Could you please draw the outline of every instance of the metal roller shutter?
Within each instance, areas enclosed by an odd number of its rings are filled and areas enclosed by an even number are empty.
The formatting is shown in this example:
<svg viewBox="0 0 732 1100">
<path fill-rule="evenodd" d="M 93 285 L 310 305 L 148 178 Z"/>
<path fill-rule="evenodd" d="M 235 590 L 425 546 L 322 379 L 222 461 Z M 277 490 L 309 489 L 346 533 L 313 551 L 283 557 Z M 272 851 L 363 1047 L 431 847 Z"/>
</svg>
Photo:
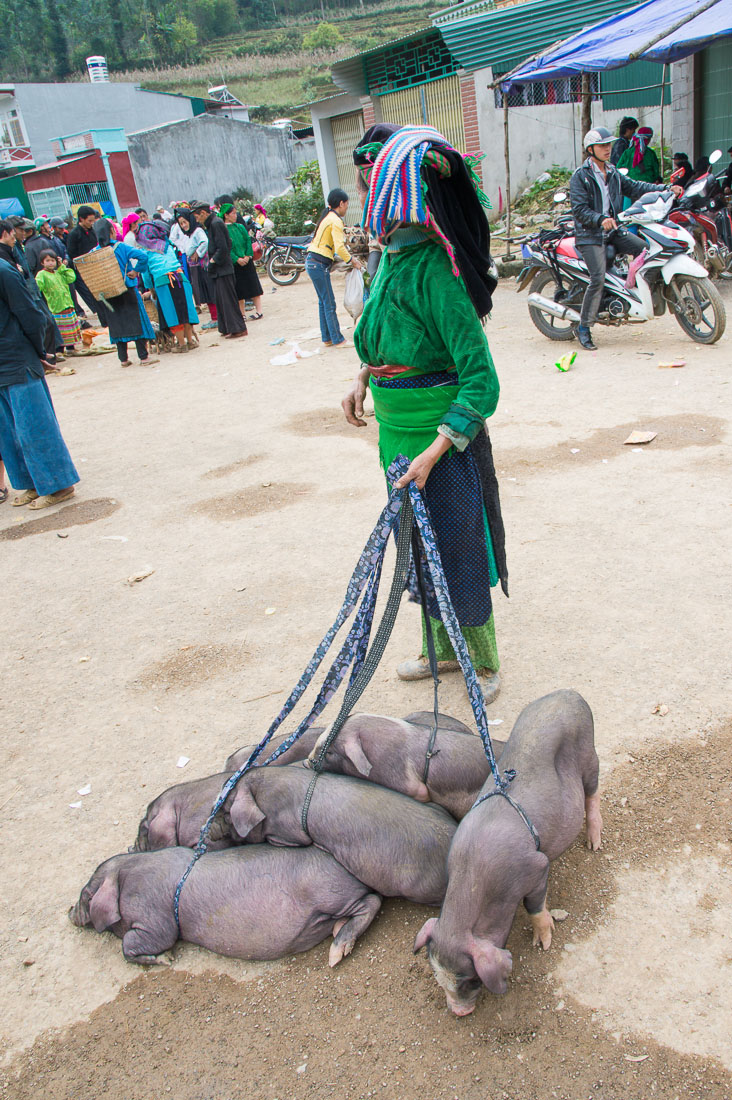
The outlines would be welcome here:
<svg viewBox="0 0 732 1100">
<path fill-rule="evenodd" d="M 356 171 L 353 161 L 353 152 L 364 132 L 364 125 L 362 111 L 331 117 L 331 127 L 340 187 L 349 195 L 349 205 L 345 220 L 346 224 L 357 224 L 362 216 L 356 188 Z"/>
<path fill-rule="evenodd" d="M 383 121 L 404 125 L 417 125 L 423 123 L 434 127 L 444 134 L 454 147 L 464 152 L 465 148 L 460 82 L 457 76 L 451 76 L 383 95 L 379 99 Z"/>
</svg>

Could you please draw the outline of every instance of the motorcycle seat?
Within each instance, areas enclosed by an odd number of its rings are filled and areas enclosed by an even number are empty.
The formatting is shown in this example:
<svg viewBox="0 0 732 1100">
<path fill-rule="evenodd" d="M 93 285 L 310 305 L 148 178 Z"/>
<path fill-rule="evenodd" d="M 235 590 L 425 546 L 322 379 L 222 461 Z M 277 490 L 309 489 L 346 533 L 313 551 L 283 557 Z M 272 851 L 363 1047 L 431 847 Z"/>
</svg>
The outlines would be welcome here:
<svg viewBox="0 0 732 1100">
<path fill-rule="evenodd" d="M 578 254 L 575 243 L 575 239 L 573 236 L 565 238 L 557 244 L 556 249 L 557 254 L 566 257 L 564 258 L 576 259 L 578 258 Z"/>
<path fill-rule="evenodd" d="M 289 245 L 302 246 L 307 244 L 311 241 L 311 236 L 304 236 L 282 237 L 279 236 L 275 238 L 275 244 L 282 245 Z"/>
</svg>

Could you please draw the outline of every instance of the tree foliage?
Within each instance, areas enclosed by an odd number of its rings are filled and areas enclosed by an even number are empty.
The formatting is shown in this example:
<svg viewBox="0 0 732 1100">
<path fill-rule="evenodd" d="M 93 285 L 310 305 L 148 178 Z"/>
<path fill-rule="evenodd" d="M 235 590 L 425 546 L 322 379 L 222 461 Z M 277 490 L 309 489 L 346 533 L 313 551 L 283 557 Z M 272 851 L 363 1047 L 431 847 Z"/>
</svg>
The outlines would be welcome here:
<svg viewBox="0 0 732 1100">
<path fill-rule="evenodd" d="M 326 22 L 321 22 L 312 30 L 306 33 L 303 37 L 302 44 L 304 49 L 308 50 L 325 49 L 333 49 L 343 41 L 343 35 L 336 25 Z"/>
<path fill-rule="evenodd" d="M 311 228 L 304 225 L 306 221 L 316 222 L 325 204 L 318 162 L 311 161 L 306 163 L 297 170 L 292 178 L 292 190 L 287 193 L 268 202 L 267 211 L 274 224 L 276 233 L 280 235 L 305 235 Z"/>
<path fill-rule="evenodd" d="M 10 80 L 37 80 L 62 79 L 85 69 L 85 57 L 97 53 L 106 56 L 111 70 L 196 61 L 202 47 L 218 39 L 257 27 L 275 27 L 273 52 L 284 44 L 299 48 L 301 39 L 305 49 L 330 49 L 344 41 L 338 26 L 326 21 L 328 7 L 349 8 L 363 7 L 363 0 L 141 0 L 0 0 L 0 26 L 3 32 L 3 49 L 0 55 L 0 78 Z M 302 31 L 281 25 L 281 18 L 317 12 L 322 20 L 302 37 Z"/>
</svg>

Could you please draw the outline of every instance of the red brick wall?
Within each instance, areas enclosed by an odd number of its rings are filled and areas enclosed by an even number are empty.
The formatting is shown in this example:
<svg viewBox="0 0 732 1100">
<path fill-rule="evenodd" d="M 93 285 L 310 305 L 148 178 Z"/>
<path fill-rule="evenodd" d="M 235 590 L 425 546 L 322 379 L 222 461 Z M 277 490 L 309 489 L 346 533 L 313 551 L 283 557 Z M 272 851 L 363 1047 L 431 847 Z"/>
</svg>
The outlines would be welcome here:
<svg viewBox="0 0 732 1100">
<path fill-rule="evenodd" d="M 481 152 L 480 143 L 475 85 L 474 76 L 469 74 L 460 77 L 460 85 L 465 141 L 465 152 L 474 155 Z"/>
<path fill-rule="evenodd" d="M 365 131 L 367 130 L 375 124 L 375 115 L 373 102 L 370 97 L 362 99 L 362 107 Z"/>
</svg>

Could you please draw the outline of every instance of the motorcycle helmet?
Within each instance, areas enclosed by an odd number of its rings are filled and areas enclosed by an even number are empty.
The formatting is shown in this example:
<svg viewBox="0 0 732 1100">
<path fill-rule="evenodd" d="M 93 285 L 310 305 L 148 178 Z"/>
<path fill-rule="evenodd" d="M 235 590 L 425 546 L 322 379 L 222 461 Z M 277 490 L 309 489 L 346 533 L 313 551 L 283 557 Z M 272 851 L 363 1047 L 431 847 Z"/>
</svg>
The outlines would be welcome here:
<svg viewBox="0 0 732 1100">
<path fill-rule="evenodd" d="M 588 151 L 590 147 L 596 144 L 603 145 L 612 144 L 615 139 L 613 134 L 605 127 L 599 127 L 588 130 L 584 138 L 583 146 L 585 151 Z"/>
</svg>

